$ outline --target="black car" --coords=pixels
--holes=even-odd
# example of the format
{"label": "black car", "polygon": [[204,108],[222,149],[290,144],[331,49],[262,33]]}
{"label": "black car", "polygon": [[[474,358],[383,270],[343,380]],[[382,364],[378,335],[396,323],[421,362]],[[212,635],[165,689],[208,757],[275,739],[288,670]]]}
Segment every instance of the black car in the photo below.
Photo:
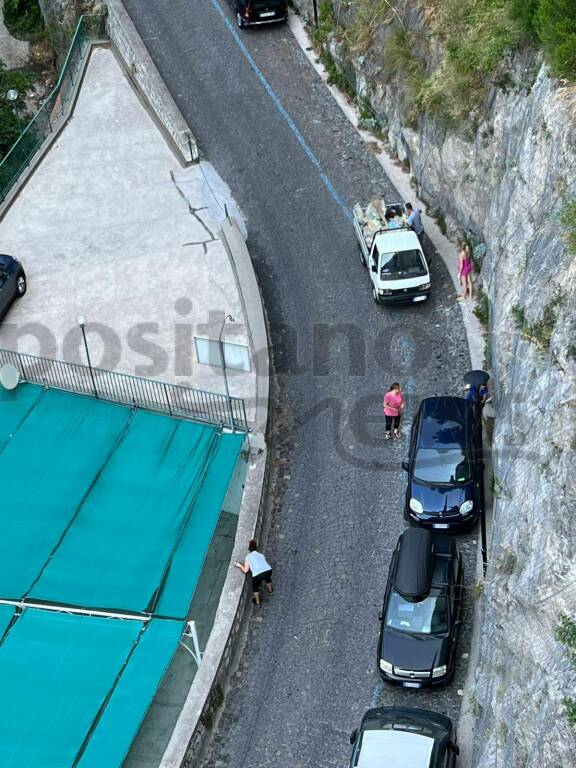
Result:
{"label": "black car", "polygon": [[434,712],[420,709],[391,707],[382,707],[368,710],[362,720],[360,727],[351,733],[350,742],[354,745],[349,768],[403,768],[407,766],[414,768],[455,768],[459,750],[456,744],[455,728],[449,718]]}
{"label": "black car", "polygon": [[462,561],[454,537],[434,536],[428,531],[421,528],[413,528],[405,531],[400,537],[391,562],[383,606],[377,663],[381,675],[386,681],[409,688],[417,688],[443,685],[452,678],[456,659],[455,651],[462,611],[463,577]]}
{"label": "black car", "polygon": [[15,298],[20,298],[26,293],[26,277],[22,266],[19,261],[8,255],[4,255],[0,254],[0,320],[4,316]]}
{"label": "black car", "polygon": [[444,396],[427,398],[421,402],[412,426],[409,457],[401,464],[408,474],[405,508],[406,519],[422,526],[437,530],[461,530],[471,528],[478,518],[481,497],[480,485],[483,481],[483,465],[477,449],[479,427],[475,418],[475,410],[464,398]]}
{"label": "black car", "polygon": [[237,23],[240,28],[277,22],[286,20],[288,16],[288,9],[287,0],[228,0],[228,1],[235,13]]}

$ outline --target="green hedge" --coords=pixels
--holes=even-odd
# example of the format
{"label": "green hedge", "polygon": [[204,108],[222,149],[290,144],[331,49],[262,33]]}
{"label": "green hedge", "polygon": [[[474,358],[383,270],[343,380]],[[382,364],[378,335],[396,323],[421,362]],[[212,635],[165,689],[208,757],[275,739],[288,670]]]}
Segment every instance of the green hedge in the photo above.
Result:
{"label": "green hedge", "polygon": [[535,24],[536,30],[552,72],[555,76],[571,79],[576,79],[576,0],[540,0],[535,16]]}
{"label": "green hedge", "polygon": [[44,24],[38,1],[39,0],[4,0],[4,22],[10,33],[16,37],[25,37],[31,35],[36,35],[44,30]]}
{"label": "green hedge", "polygon": [[576,0],[508,0],[511,16],[526,35],[536,39],[542,47],[547,61],[553,75],[572,80],[576,80]]}

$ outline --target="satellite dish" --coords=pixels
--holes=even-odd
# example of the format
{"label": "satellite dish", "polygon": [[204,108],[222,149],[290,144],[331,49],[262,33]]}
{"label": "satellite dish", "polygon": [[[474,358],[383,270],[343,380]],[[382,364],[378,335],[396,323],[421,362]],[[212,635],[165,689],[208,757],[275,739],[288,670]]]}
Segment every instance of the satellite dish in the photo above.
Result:
{"label": "satellite dish", "polygon": [[5,364],[0,370],[0,385],[7,390],[14,390],[18,386],[20,379],[20,375],[18,369],[14,366],[10,364]]}

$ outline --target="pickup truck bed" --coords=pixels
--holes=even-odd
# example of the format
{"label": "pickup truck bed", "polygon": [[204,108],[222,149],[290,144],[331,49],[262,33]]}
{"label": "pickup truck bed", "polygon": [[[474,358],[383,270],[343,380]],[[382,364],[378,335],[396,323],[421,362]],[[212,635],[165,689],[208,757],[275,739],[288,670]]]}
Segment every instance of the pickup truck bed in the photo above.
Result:
{"label": "pickup truck bed", "polygon": [[394,210],[402,229],[406,227],[406,211],[403,203],[397,203],[388,205],[378,199],[374,199],[364,207],[358,203],[353,207],[353,222],[355,231],[361,247],[366,257],[367,257],[371,247],[374,236],[378,233],[388,229],[388,224],[386,219],[386,215],[390,210]]}

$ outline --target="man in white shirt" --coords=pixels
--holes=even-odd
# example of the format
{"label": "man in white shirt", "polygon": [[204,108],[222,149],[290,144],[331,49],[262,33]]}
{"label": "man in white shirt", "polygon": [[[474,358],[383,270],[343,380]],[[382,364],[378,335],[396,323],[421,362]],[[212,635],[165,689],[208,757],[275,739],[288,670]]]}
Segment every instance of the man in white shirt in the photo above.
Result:
{"label": "man in white shirt", "polygon": [[258,551],[256,540],[251,539],[248,546],[249,551],[243,563],[236,562],[235,565],[245,574],[251,573],[252,579],[253,603],[259,607],[261,604],[261,599],[260,587],[263,582],[269,594],[273,594],[272,575],[272,568],[263,554]]}

